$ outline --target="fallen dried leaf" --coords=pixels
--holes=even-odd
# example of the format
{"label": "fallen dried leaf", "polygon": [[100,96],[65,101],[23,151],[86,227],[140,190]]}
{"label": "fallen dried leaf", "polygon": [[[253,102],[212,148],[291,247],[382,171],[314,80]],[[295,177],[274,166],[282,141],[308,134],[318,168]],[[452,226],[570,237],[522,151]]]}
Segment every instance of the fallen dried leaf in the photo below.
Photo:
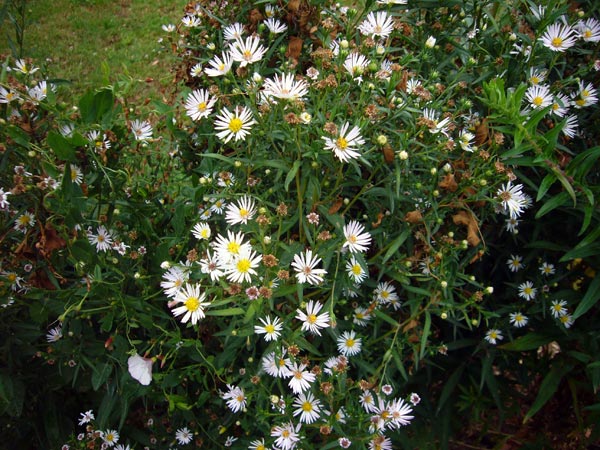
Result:
{"label": "fallen dried leaf", "polygon": [[468,227],[467,228],[467,242],[472,246],[477,246],[481,241],[479,234],[479,230],[478,223],[476,219],[472,213],[463,210],[452,216],[454,224]]}

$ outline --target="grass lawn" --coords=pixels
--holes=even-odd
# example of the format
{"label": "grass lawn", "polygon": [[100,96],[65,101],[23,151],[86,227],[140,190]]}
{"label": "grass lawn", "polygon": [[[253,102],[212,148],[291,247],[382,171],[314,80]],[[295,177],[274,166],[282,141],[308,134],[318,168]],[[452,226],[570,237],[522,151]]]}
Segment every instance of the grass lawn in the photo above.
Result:
{"label": "grass lawn", "polygon": [[[92,87],[96,87],[107,81],[113,82],[123,75],[133,81],[131,95],[140,99],[160,96],[161,88],[168,85],[171,78],[168,70],[172,65],[172,55],[168,52],[161,52],[158,40],[167,34],[161,29],[161,24],[176,23],[182,15],[186,0],[33,0],[27,2],[25,35],[22,56],[34,58],[35,65],[47,67],[52,78],[66,79],[73,83],[76,93]],[[14,26],[6,19],[2,25],[0,40],[0,54],[10,55],[6,33],[14,35]]]}

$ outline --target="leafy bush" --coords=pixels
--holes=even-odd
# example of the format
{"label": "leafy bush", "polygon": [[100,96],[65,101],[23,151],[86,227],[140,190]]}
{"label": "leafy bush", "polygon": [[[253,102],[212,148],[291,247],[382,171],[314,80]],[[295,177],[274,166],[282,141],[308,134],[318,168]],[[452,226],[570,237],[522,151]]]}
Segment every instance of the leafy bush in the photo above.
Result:
{"label": "leafy bush", "polygon": [[[567,400],[576,420],[564,424],[580,446],[597,438],[598,405],[592,400],[600,382],[596,321],[600,284],[594,276],[598,263],[597,162],[597,91],[591,80],[600,63],[594,57],[600,32],[594,9],[569,10],[563,1],[540,7],[531,3],[455,2],[440,8],[436,3],[369,2],[360,10],[326,3],[289,2],[284,8],[268,2],[245,5],[191,3],[179,26],[165,26],[165,42],[181,59],[173,74],[178,87],[171,100],[139,108],[127,103],[122,82],[86,93],[72,108],[63,87],[56,87],[27,61],[6,62],[1,80],[2,146],[0,206],[2,213],[3,344],[0,383],[3,433],[23,448],[33,441],[42,446],[166,448],[192,446],[250,448],[338,448],[447,447],[458,439],[492,443],[518,441],[540,409]],[[462,438],[456,437],[466,415],[470,424]],[[549,446],[543,435],[525,438]]]}

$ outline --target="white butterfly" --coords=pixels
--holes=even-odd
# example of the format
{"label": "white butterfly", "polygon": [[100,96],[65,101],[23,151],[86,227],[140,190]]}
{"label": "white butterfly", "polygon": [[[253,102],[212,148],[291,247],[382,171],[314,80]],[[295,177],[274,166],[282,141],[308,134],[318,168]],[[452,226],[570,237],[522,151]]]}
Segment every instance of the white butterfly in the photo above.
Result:
{"label": "white butterfly", "polygon": [[129,357],[128,360],[128,371],[132,377],[143,385],[149,385],[152,380],[152,366],[153,362],[152,359],[142,357],[137,354]]}

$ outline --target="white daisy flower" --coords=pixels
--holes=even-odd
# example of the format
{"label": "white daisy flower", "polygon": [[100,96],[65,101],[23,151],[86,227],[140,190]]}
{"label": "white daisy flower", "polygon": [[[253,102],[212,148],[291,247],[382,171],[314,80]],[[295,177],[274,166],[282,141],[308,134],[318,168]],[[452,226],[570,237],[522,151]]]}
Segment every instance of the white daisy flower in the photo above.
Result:
{"label": "white daisy flower", "polygon": [[291,378],[288,384],[294,393],[295,394],[299,394],[304,391],[310,389],[311,384],[316,380],[316,375],[309,371],[305,370],[308,365],[304,364],[295,362],[288,366],[290,373]]}
{"label": "white daisy flower", "polygon": [[347,247],[350,252],[354,253],[367,251],[372,239],[370,233],[364,231],[364,226],[357,221],[353,220],[344,226],[343,231],[346,240],[342,246],[343,248]]}
{"label": "white daisy flower", "polygon": [[119,435],[117,431],[115,430],[110,430],[110,429],[103,432],[102,431],[101,437],[104,442],[108,447],[112,447],[117,443],[119,439]]}
{"label": "white daisy flower", "polygon": [[236,22],[224,28],[223,33],[224,40],[229,41],[234,41],[242,38],[244,32],[244,28],[243,24]]}
{"label": "white daisy flower", "polygon": [[523,268],[525,267],[522,263],[522,257],[518,255],[511,255],[511,257],[507,260],[507,264],[510,271],[513,272],[517,272]]}
{"label": "white daisy flower", "polygon": [[226,213],[225,218],[226,222],[230,225],[241,224],[247,224],[247,222],[253,218],[256,212],[256,207],[253,199],[245,195],[240,199],[238,200],[237,204],[229,204],[226,209]]}
{"label": "white daisy flower", "polygon": [[183,427],[185,428],[178,429],[175,434],[175,437],[179,445],[185,445],[190,443],[193,439],[193,434],[187,427]]}
{"label": "white daisy flower", "polygon": [[273,79],[266,79],[264,83],[264,89],[263,93],[268,97],[274,97],[279,99],[292,100],[298,100],[305,96],[308,92],[308,86],[304,80],[296,80],[293,73],[286,74],[282,74],[280,78],[276,73]]}
{"label": "white daisy flower", "polygon": [[587,42],[600,42],[600,22],[594,18],[589,18],[584,21],[580,20],[575,26],[580,38]]}
{"label": "white daisy flower", "polygon": [[57,326],[48,330],[48,334],[47,332],[46,337],[48,343],[54,343],[61,339],[63,337],[62,332],[62,328],[61,326]]}
{"label": "white daisy flower", "polygon": [[242,108],[236,108],[233,113],[226,108],[221,110],[215,121],[215,129],[218,130],[217,137],[221,139],[226,143],[230,141],[232,138],[236,141],[245,139],[253,125],[257,123],[253,118],[251,110],[246,105]]}
{"label": "white daisy flower", "polygon": [[543,262],[539,268],[541,274],[547,276],[555,274],[555,269],[554,265],[546,262]]}
{"label": "white daisy flower", "polygon": [[530,281],[526,281],[518,286],[519,291],[518,296],[528,301],[535,299],[535,298],[537,294],[537,288],[533,288],[533,283]]}
{"label": "white daisy flower", "polygon": [[233,61],[230,52],[223,52],[221,56],[214,56],[207,64],[211,67],[206,67],[204,70],[205,74],[210,77],[217,77],[226,75],[231,69]]}
{"label": "white daisy flower", "polygon": [[223,263],[227,263],[237,257],[243,252],[246,253],[251,250],[250,243],[244,242],[245,236],[242,232],[234,233],[228,229],[227,234],[227,238],[219,234],[211,244],[215,250],[218,260]]}
{"label": "white daisy flower", "polygon": [[304,253],[296,254],[291,265],[295,269],[297,281],[300,283],[308,283],[314,285],[319,284],[323,282],[323,277],[327,272],[323,269],[317,269],[316,266],[321,262],[321,258],[316,255],[313,257],[312,250],[306,250]]}
{"label": "white daisy flower", "polygon": [[283,326],[279,317],[275,317],[272,322],[269,315],[265,319],[261,318],[259,319],[262,325],[255,325],[254,330],[256,334],[264,334],[264,337],[267,342],[274,340],[276,340],[281,336],[280,331],[282,330]]}
{"label": "white daisy flower", "polygon": [[523,185],[519,184],[513,186],[512,181],[508,181],[505,185],[504,183],[497,192],[497,197],[501,200],[501,204],[506,212],[507,211],[511,218],[516,218],[522,214],[526,200],[524,193],[522,191]]}
{"label": "white daisy flower", "polygon": [[282,349],[280,355],[276,355],[274,351],[264,356],[262,360],[262,367],[265,372],[271,376],[277,378],[286,378],[292,376],[292,373],[289,368],[291,362],[289,358],[286,358],[286,350]]}
{"label": "white daisy flower", "polygon": [[352,279],[353,282],[359,284],[367,278],[367,273],[361,264],[361,263],[357,261],[354,255],[346,262],[346,268],[348,276]]}
{"label": "white daisy flower", "polygon": [[277,19],[273,18],[268,18],[268,19],[264,21],[264,23],[272,34],[279,34],[285,32],[288,28],[286,24],[283,23]]}
{"label": "white daisy flower", "polygon": [[179,292],[183,286],[188,280],[189,276],[188,272],[184,270],[177,266],[173,266],[168,269],[166,273],[164,273],[162,277],[163,279],[160,284],[161,288],[163,289],[166,296],[172,298]]}
{"label": "white daisy flower", "polygon": [[109,231],[103,226],[105,225],[100,225],[97,229],[97,235],[88,230],[87,237],[91,245],[96,245],[96,252],[105,252],[111,249],[113,244],[113,238]]}
{"label": "white daisy flower", "polygon": [[503,339],[503,337],[500,330],[496,329],[491,329],[486,332],[485,340],[489,342],[491,344],[496,345],[498,341]]}
{"label": "white daisy flower", "polygon": [[351,76],[356,77],[361,76],[370,64],[370,60],[363,55],[356,52],[352,52],[347,56],[343,65],[344,67]]}
{"label": "white daisy flower", "polygon": [[509,318],[510,316],[510,323],[514,326],[518,328],[520,328],[524,326],[528,323],[528,317],[524,315],[520,312],[513,312],[515,313],[510,313]]}
{"label": "white daisy flower", "polygon": [[249,36],[245,41],[240,38],[234,41],[236,42],[230,44],[229,48],[233,61],[240,62],[240,67],[244,67],[249,64],[257,62],[261,60],[267,50],[264,46],[260,45],[260,38],[256,36]]}
{"label": "white daisy flower", "polygon": [[246,406],[247,399],[244,391],[242,388],[227,384],[228,392],[224,393],[221,397],[226,401],[227,405],[232,412],[236,413],[245,410]]}
{"label": "white daisy flower", "polygon": [[377,37],[385,40],[393,31],[393,19],[384,11],[379,11],[378,13],[370,12],[362,23],[358,27],[358,28],[362,35]]}
{"label": "white daisy flower", "polygon": [[319,400],[315,398],[311,392],[304,393],[302,391],[294,401],[293,406],[295,408],[292,415],[296,416],[300,415],[299,421],[301,423],[312,424],[320,418],[321,404]]}
{"label": "white daisy flower", "polygon": [[192,230],[192,232],[193,236],[200,240],[205,240],[209,239],[211,235],[211,231],[210,227],[207,223],[203,222],[198,222],[200,223],[195,224]]}
{"label": "white daisy flower", "polygon": [[210,304],[209,302],[205,302],[206,298],[206,293],[200,291],[200,284],[186,284],[176,295],[171,306],[173,314],[176,317],[183,315],[181,322],[186,323],[191,320],[192,325],[195,325],[197,322],[205,317],[204,308]]}
{"label": "white daisy flower", "polygon": [[131,124],[131,130],[134,135],[134,138],[139,141],[145,142],[152,138],[153,129],[149,122],[145,121],[138,120],[134,120]]}
{"label": "white daisy flower", "polygon": [[328,312],[326,312],[319,314],[323,306],[322,304],[316,301],[310,300],[309,301],[306,306],[306,313],[298,308],[296,311],[297,313],[295,317],[296,318],[303,322],[301,329],[303,331],[308,331],[313,334],[321,336],[320,329],[330,327],[330,317]]}
{"label": "white daisy flower", "polygon": [[186,114],[193,120],[197,121],[204,117],[208,117],[211,113],[216,100],[216,98],[210,96],[209,91],[202,89],[198,89],[191,92],[187,97],[184,106],[186,110]]}
{"label": "white daisy flower", "polygon": [[333,151],[335,156],[342,162],[346,162],[352,159],[356,159],[361,154],[357,151],[357,147],[365,143],[365,141],[360,133],[360,129],[355,125],[349,132],[348,129],[350,125],[347,121],[341,128],[336,139],[335,140],[324,136],[322,138],[325,142],[325,149]]}
{"label": "white daisy flower", "polygon": [[282,450],[293,450],[296,446],[300,439],[299,432],[301,425],[302,424],[298,424],[295,428],[291,421],[287,423],[282,425],[274,426],[271,430],[271,436],[276,438],[275,441],[275,445]]}
{"label": "white daisy flower", "polygon": [[525,93],[525,97],[529,104],[533,109],[543,109],[551,105],[553,101],[553,98],[551,94],[548,86],[539,84],[530,86]]}
{"label": "white daisy flower", "polygon": [[262,260],[262,256],[255,253],[254,250],[244,247],[234,259],[224,266],[224,271],[227,278],[230,282],[239,283],[245,282],[250,283],[253,275],[257,275],[256,268]]}
{"label": "white daisy flower", "polygon": [[540,39],[545,47],[546,47],[553,51],[559,52],[563,52],[576,44],[577,32],[567,24],[555,23],[550,25]]}
{"label": "white daisy flower", "polygon": [[554,318],[559,318],[567,314],[568,313],[568,309],[564,307],[568,304],[565,300],[554,300],[553,299],[551,307],[550,305],[550,310]]}
{"label": "white daisy flower", "polygon": [[355,331],[347,331],[337,338],[337,345],[339,352],[345,356],[353,356],[361,352],[361,339],[356,337]]}

